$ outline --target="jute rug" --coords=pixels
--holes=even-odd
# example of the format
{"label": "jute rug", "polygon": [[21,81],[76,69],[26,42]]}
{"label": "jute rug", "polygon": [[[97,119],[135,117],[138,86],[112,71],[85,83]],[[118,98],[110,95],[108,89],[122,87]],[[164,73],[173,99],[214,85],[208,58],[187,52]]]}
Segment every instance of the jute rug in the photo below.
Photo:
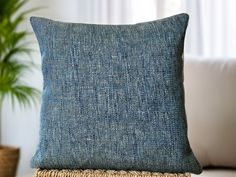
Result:
{"label": "jute rug", "polygon": [[143,171],[127,171],[103,170],[42,170],[38,169],[35,174],[35,177],[191,177],[191,174],[189,173],[182,174],[166,173],[149,172]]}

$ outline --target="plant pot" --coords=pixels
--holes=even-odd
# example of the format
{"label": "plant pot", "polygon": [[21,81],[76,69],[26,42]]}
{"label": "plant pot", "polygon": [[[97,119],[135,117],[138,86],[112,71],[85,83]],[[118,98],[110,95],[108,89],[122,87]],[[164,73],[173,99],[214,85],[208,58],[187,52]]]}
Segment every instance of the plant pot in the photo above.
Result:
{"label": "plant pot", "polygon": [[15,147],[5,146],[0,146],[0,177],[15,177],[16,175],[17,168],[20,154],[20,149]]}

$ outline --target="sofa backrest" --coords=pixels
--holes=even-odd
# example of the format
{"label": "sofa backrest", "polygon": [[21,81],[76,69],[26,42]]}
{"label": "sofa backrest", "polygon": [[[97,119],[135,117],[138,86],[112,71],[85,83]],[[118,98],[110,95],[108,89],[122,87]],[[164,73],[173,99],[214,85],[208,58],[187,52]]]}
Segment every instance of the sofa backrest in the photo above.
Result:
{"label": "sofa backrest", "polygon": [[236,60],[203,60],[186,58],[184,67],[185,101],[188,123],[188,133],[191,146],[197,158],[204,167],[209,166],[236,167]]}

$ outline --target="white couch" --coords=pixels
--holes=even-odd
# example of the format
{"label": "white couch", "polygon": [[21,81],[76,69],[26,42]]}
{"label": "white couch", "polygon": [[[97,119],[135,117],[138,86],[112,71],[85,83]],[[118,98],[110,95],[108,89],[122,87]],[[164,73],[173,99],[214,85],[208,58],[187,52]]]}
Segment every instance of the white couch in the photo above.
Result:
{"label": "white couch", "polygon": [[198,175],[193,175],[190,177],[236,177],[236,171],[234,170],[217,169],[216,169],[211,169],[213,170],[204,170],[202,174]]}
{"label": "white couch", "polygon": [[[205,60],[186,58],[184,67],[185,85],[185,101],[188,124],[188,134],[192,149],[199,160],[203,167],[214,167],[214,169],[205,171],[199,176],[206,177],[236,177],[236,60],[215,60],[203,59]],[[222,169],[224,168],[235,168],[232,170]],[[220,168],[215,167],[222,167]]]}

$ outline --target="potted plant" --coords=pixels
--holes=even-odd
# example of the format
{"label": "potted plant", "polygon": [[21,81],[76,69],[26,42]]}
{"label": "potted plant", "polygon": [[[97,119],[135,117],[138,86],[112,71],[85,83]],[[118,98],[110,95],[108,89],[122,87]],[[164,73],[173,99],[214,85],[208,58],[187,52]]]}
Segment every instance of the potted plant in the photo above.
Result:
{"label": "potted plant", "polygon": [[1,135],[1,112],[3,105],[3,101],[7,98],[11,99],[12,104],[17,101],[21,105],[28,106],[36,102],[39,97],[40,92],[36,89],[27,85],[22,79],[24,76],[24,74],[32,69],[33,63],[30,57],[30,53],[33,51],[29,47],[29,42],[26,41],[26,37],[30,34],[27,30],[19,30],[19,27],[25,19],[27,14],[36,9],[32,9],[22,12],[22,8],[27,2],[27,0],[1,0],[0,3],[0,177],[14,177],[16,173],[17,166],[19,157],[19,148],[11,147],[7,146],[3,146],[1,140],[2,136]]}

